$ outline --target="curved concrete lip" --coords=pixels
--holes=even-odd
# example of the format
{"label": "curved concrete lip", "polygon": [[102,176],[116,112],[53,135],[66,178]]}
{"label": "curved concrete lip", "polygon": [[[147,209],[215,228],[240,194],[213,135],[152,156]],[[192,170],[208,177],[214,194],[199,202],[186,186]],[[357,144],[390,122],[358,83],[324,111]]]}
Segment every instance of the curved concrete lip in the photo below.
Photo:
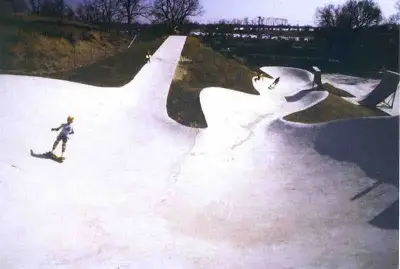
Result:
{"label": "curved concrete lip", "polygon": [[[297,68],[289,67],[270,66],[260,67],[261,71],[268,74],[274,78],[271,79],[264,77],[259,81],[255,81],[253,77],[253,84],[254,88],[262,94],[269,91],[278,91],[282,95],[290,97],[302,91],[308,90],[313,88],[313,79],[314,75],[310,72],[306,70]],[[280,80],[278,84],[274,89],[270,90],[268,88],[274,80],[274,79],[280,77]]]}
{"label": "curved concrete lip", "polygon": [[[286,102],[284,83],[277,90],[256,95],[248,95],[221,88],[206,88],[199,96],[210,128],[200,130],[184,127],[168,118],[165,111],[166,97],[186,37],[170,36],[156,52],[151,63],[145,65],[133,81],[123,88],[100,88],[60,81],[29,77],[0,76],[0,221],[0,268],[245,268],[398,268],[398,231],[395,222],[398,193],[398,134],[398,117],[344,121],[319,125],[293,124],[280,120],[282,114],[303,109],[327,97],[325,92],[309,92],[291,102]],[[68,142],[66,159],[63,164],[31,157],[28,150],[47,151],[56,135],[48,131],[70,114],[76,116],[74,137]],[[290,73],[290,78],[296,85],[308,82]]]}

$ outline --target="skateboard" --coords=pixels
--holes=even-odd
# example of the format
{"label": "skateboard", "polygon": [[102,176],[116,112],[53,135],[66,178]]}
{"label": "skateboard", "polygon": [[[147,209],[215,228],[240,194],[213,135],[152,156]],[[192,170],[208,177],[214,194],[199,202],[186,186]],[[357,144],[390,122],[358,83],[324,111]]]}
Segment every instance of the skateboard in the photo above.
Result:
{"label": "skateboard", "polygon": [[52,157],[53,158],[58,161],[61,162],[63,162],[65,159],[65,157],[62,157],[50,152],[49,153]]}

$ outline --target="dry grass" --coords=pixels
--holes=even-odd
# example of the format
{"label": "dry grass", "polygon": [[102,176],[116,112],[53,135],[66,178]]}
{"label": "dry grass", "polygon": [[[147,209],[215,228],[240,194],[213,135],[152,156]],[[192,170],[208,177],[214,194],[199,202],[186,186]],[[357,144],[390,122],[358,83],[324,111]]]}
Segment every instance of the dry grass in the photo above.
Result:
{"label": "dry grass", "polygon": [[351,94],[346,91],[345,91],[341,89],[337,88],[334,86],[328,83],[324,83],[322,86],[322,88],[332,94],[337,95],[335,96],[346,97],[353,97],[355,96]]}
{"label": "dry grass", "polygon": [[110,40],[108,36],[103,37],[101,41],[98,37],[100,34],[95,32],[91,33],[92,37],[90,40],[78,40],[73,44],[65,38],[47,36],[39,33],[33,34],[20,31],[19,36],[19,40],[10,44],[2,48],[2,55],[9,55],[0,63],[3,73],[17,73],[21,74],[28,73],[49,73],[81,67],[111,56],[126,49],[130,40],[127,38],[122,38],[117,42]]}
{"label": "dry grass", "polygon": [[176,82],[183,81],[184,81],[188,75],[188,74],[187,70],[183,67],[184,66],[178,65],[176,69],[175,74],[173,80],[173,82],[178,83]]}
{"label": "dry grass", "polygon": [[[257,94],[252,85],[251,78],[257,74],[235,60],[229,59],[205,46],[197,38],[188,38],[183,50],[181,60],[176,70],[175,77],[170,89],[167,106],[169,115],[174,119],[185,125],[193,127],[207,127],[199,100],[199,93],[203,88],[212,86],[228,88],[252,94]],[[354,97],[351,94],[330,84],[325,83],[322,88],[330,93],[326,99],[310,108],[286,116],[285,119],[291,121],[305,123],[317,123],[326,122],[343,119],[377,116],[384,116],[389,115],[384,112],[377,109],[372,109],[352,104],[340,97]]]}
{"label": "dry grass", "polygon": [[174,78],[170,88],[167,105],[168,114],[175,120],[187,126],[203,128],[207,126],[200,104],[199,95],[202,89],[208,87],[222,87],[252,94],[259,94],[254,89],[252,83],[252,79],[257,73],[242,65],[236,60],[227,58],[221,54],[214,51],[200,42],[200,40],[194,37],[188,37],[183,49],[180,62],[176,70]]}
{"label": "dry grass", "polygon": [[372,109],[357,105],[353,104],[334,94],[330,93],[326,99],[305,110],[293,113],[284,117],[285,120],[302,123],[306,123],[310,124],[328,122],[338,120],[357,118],[363,117],[380,116],[388,116],[388,114],[380,110],[376,109]]}
{"label": "dry grass", "polygon": [[61,79],[98,86],[109,87],[120,87],[131,81],[147,61],[145,57],[147,51],[155,51],[165,41],[165,37],[161,37],[150,41],[135,41],[132,46],[128,49],[116,54],[112,57],[107,58],[86,66],[67,71],[48,74],[47,77]]}
{"label": "dry grass", "polygon": [[68,26],[79,27],[92,28],[101,29],[97,26],[92,25],[82,22],[80,22],[63,18],[58,18],[44,17],[32,14],[16,13],[14,13],[12,17],[8,21],[12,23],[13,24],[36,23],[45,23],[61,25]]}
{"label": "dry grass", "polygon": [[21,74],[37,74],[50,73],[84,66],[114,55],[127,48],[131,38],[123,35],[119,35],[103,30],[96,26],[91,26],[83,23],[35,16],[21,16],[17,15],[1,22],[0,31],[0,68],[2,73]]}
{"label": "dry grass", "polygon": [[78,22],[31,16],[17,16],[0,24],[0,40],[6,41],[0,44],[0,65],[1,73],[31,75],[61,79],[93,85],[100,86],[119,87],[129,82],[146,62],[145,55],[148,50],[155,51],[166,38],[158,38],[149,33],[140,34],[131,47],[127,48],[131,40],[130,37],[103,30],[99,27]]}
{"label": "dry grass", "polygon": [[[169,115],[174,119],[185,125],[193,127],[207,127],[199,100],[199,93],[203,88],[212,86],[228,88],[252,94],[257,94],[252,85],[251,78],[256,75],[256,72],[252,71],[235,60],[228,59],[200,43],[199,39],[193,38],[188,38],[183,50],[181,60],[176,70],[174,80],[171,86],[167,106]],[[285,119],[291,121],[305,123],[318,123],[344,119],[375,116],[384,116],[388,114],[377,109],[372,109],[352,104],[340,97],[355,97],[349,93],[330,84],[325,83],[322,88],[330,93],[326,99],[310,108],[286,116]]]}

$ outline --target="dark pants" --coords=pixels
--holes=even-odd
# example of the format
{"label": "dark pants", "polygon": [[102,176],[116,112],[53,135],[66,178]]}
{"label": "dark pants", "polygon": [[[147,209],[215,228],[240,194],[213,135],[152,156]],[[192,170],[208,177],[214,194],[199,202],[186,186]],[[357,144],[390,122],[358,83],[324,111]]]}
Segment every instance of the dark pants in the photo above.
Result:
{"label": "dark pants", "polygon": [[59,134],[56,139],[56,140],[53,145],[53,149],[54,151],[61,140],[62,140],[63,144],[62,142],[62,152],[65,152],[66,146],[67,140],[68,142],[68,138],[67,136],[63,134]]}

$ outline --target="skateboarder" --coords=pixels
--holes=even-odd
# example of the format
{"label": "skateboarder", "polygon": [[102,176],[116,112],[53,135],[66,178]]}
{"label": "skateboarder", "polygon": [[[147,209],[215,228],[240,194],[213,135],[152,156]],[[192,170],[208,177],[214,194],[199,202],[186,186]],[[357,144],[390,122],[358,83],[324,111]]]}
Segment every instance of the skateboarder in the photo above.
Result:
{"label": "skateboarder", "polygon": [[279,83],[280,77],[279,77],[275,79],[273,83],[269,86],[270,89],[274,87]]}
{"label": "skateboarder", "polygon": [[64,123],[59,126],[59,127],[50,129],[53,131],[58,131],[62,128],[61,132],[60,132],[55,141],[53,145],[53,147],[51,153],[54,154],[54,152],[59,142],[62,140],[62,152],[61,157],[62,159],[66,148],[66,144],[69,138],[70,133],[71,134],[74,134],[74,130],[73,129],[72,124],[74,120],[74,117],[70,116],[68,116],[67,121],[67,123]]}
{"label": "skateboarder", "polygon": [[148,51],[146,55],[147,63],[149,63],[151,58],[151,54],[149,50]]}
{"label": "skateboarder", "polygon": [[263,75],[260,71],[255,79],[255,81],[259,81]]}

